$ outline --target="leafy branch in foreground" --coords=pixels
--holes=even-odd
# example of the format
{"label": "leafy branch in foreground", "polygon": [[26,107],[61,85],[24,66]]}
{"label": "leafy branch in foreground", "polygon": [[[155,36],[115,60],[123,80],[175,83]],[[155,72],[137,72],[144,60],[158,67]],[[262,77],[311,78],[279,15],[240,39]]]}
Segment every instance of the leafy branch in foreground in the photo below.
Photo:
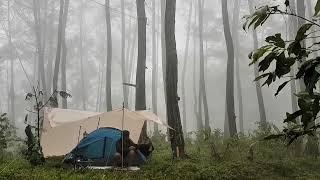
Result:
{"label": "leafy branch in foreground", "polygon": [[[57,100],[57,95],[58,95],[62,98],[68,98],[72,97],[69,93],[62,91],[57,91],[57,90],[52,93],[48,99],[45,99],[43,94],[44,94],[42,90],[41,91],[39,87],[32,87],[33,92],[27,93],[25,100],[28,101],[32,102],[33,106],[33,110],[26,110],[37,115],[36,116],[35,122],[28,122],[28,113],[25,117],[25,124],[26,122],[27,126],[25,129],[25,134],[26,132],[27,139],[26,143],[28,148],[26,153],[25,154],[31,163],[31,164],[36,165],[41,164],[44,160],[42,150],[40,143],[40,133],[42,128],[43,122],[43,108],[49,106],[51,106],[56,107],[58,103]],[[33,134],[34,131],[36,135]]]}
{"label": "leafy branch in foreground", "polygon": [[[276,97],[287,85],[291,81],[299,80],[303,83],[305,87],[301,92],[297,93],[299,110],[292,113],[286,113],[286,117],[283,122],[287,124],[287,126],[280,134],[274,134],[264,138],[266,140],[278,138],[285,138],[288,142],[289,145],[299,137],[307,135],[311,136],[315,136],[317,128],[320,128],[320,124],[316,124],[317,116],[320,110],[320,94],[315,91],[320,77],[320,57],[315,56],[315,52],[319,51],[320,49],[316,49],[320,43],[317,38],[311,30],[311,28],[320,28],[320,25],[316,22],[319,18],[320,6],[320,0],[318,0],[315,9],[315,13],[311,20],[300,16],[291,11],[289,1],[287,0],[284,3],[286,7],[283,11],[279,6],[263,6],[259,8],[251,15],[243,17],[247,20],[242,27],[246,30],[252,27],[255,29],[264,24],[270,16],[281,15],[293,16],[304,20],[306,23],[301,26],[296,33],[295,38],[289,41],[283,39],[281,33],[266,37],[265,41],[266,44],[248,55],[251,60],[250,65],[257,63],[259,71],[263,73],[258,77],[256,77],[255,82],[264,79],[263,86],[267,85],[269,86],[276,81],[282,80],[282,84],[278,88],[275,94]],[[291,70],[297,65],[299,66],[299,70],[293,77],[289,75]],[[311,45],[305,48],[305,41],[308,39],[313,39]]]}

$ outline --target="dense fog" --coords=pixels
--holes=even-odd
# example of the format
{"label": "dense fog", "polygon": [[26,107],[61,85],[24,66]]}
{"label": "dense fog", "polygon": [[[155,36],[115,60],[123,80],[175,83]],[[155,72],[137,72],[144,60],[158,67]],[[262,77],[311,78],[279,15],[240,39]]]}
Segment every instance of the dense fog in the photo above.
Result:
{"label": "dense fog", "polygon": [[[78,1],[70,1],[65,33],[67,54],[66,59],[66,91],[72,95],[68,100],[67,108],[72,109],[106,112],[106,76],[107,38],[105,14],[105,2],[101,0],[80,0]],[[12,120],[19,129],[21,136],[25,126],[24,118],[32,106],[25,99],[26,94],[32,91],[31,87],[41,83],[42,73],[38,71],[39,61],[36,34],[39,30],[35,23],[33,0],[1,0],[0,4],[1,8],[0,53],[1,57],[0,62],[0,112],[16,113]],[[205,78],[210,124],[211,128],[223,130],[226,111],[226,77],[227,53],[223,29],[221,9],[221,2],[217,0],[204,0],[203,11],[203,30],[204,44]],[[192,0],[189,47],[187,58],[184,58],[188,24],[188,17],[190,1],[182,0],[177,0],[176,11],[176,37],[178,60],[178,91],[180,98],[179,107],[183,109],[181,102],[186,101],[186,109],[187,131],[196,131],[197,124],[194,110],[195,100],[194,96],[199,90],[199,38],[198,13],[198,4]],[[246,133],[255,129],[259,120],[259,110],[254,79],[253,66],[249,66],[250,61],[248,55],[253,49],[252,30],[246,32],[242,28],[244,21],[242,17],[249,14],[248,1],[240,1],[239,24],[238,30],[240,46],[234,48],[238,51],[239,69],[243,103],[244,127]],[[48,93],[52,92],[52,77],[57,48],[59,16],[59,0],[40,0],[40,18],[44,52],[44,72]],[[112,70],[111,81],[112,109],[122,108],[123,98],[123,86],[121,70],[121,12],[120,1],[110,1],[112,48]],[[137,63],[137,24],[136,3],[132,0],[125,0],[125,50],[126,72],[132,71],[132,76],[126,83],[135,84],[135,75]],[[276,97],[274,95],[279,83],[271,84],[271,88],[263,87],[262,91],[267,121],[277,125],[281,127],[285,112],[292,112],[289,86]],[[160,0],[155,0],[155,23],[156,59],[158,71],[157,88],[157,95],[158,115],[166,122],[162,64],[161,37],[161,19]],[[146,109],[152,110],[152,23],[152,1],[145,1],[147,22],[146,31],[147,42],[146,49]],[[257,29],[259,46],[263,45],[265,37],[279,32],[288,36],[288,18],[284,16],[274,16],[263,27]],[[184,100],[181,96],[181,79],[184,60],[187,60],[185,85],[186,95]],[[128,109],[134,109],[135,99],[135,88],[128,86],[129,92]],[[252,0],[254,7],[272,3],[284,5],[282,1]],[[228,0],[230,26],[233,26],[234,1]],[[239,124],[238,118],[239,110],[237,89],[235,84],[235,103],[237,124]],[[14,95],[14,112],[10,108],[10,95]],[[61,76],[59,72],[58,87],[61,91]],[[313,7],[316,2],[310,0]],[[8,41],[9,35],[12,42]],[[153,128],[149,128],[150,133]]]}

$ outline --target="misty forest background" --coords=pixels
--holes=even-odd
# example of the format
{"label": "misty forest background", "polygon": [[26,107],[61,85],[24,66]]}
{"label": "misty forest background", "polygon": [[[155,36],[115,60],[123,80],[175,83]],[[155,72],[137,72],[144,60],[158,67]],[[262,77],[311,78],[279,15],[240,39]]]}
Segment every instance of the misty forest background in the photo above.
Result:
{"label": "misty forest background", "polygon": [[[65,90],[72,95],[63,108],[93,111],[108,111],[107,102],[112,103],[112,109],[121,108],[125,99],[128,109],[135,109],[135,88],[123,86],[123,82],[135,84],[135,76],[137,64],[137,25],[136,2],[127,0],[106,2],[110,5],[105,6],[105,2],[92,0],[70,1],[66,0],[63,7],[68,9],[66,23],[61,33],[65,32],[65,37],[60,38],[65,42],[65,47],[60,47],[66,54],[65,60],[61,55],[61,62],[58,74],[57,85],[59,90]],[[204,126],[207,121],[212,129],[224,129],[224,122],[226,113],[226,84],[227,54],[224,35],[220,1],[203,0],[201,9],[197,1],[177,1],[176,12],[176,39],[177,45],[179,81],[178,85],[179,101],[184,128],[189,132],[200,128],[199,119]],[[1,91],[0,112],[8,112],[9,118],[21,131],[25,126],[24,119],[28,103],[25,99],[25,95],[32,90],[29,85],[35,86],[39,84],[49,95],[52,91],[52,86],[57,57],[57,52],[60,2],[55,0],[1,1],[1,46],[0,73]],[[291,108],[290,87],[286,88],[278,97],[274,96],[277,83],[270,88],[262,88],[262,103],[259,108],[255,78],[254,67],[249,65],[248,55],[254,48],[254,42],[252,32],[246,32],[241,28],[244,21],[243,16],[251,13],[247,0],[243,1],[228,1],[229,19],[235,47],[235,89],[234,93],[237,128],[246,133],[251,131],[258,127],[256,123],[265,118],[268,122],[281,126],[282,120],[286,112],[292,112]],[[163,26],[163,8],[160,1],[145,1],[145,9],[147,21],[146,30],[146,108],[155,112],[166,122],[163,76],[163,54],[162,50]],[[259,45],[263,45],[265,36],[279,32],[286,34],[290,31],[288,19],[275,17],[270,19],[264,27],[257,30],[257,40]],[[111,100],[106,95],[107,68],[111,68]],[[257,7],[267,4],[284,4],[280,1],[251,1],[251,8]],[[106,8],[110,11],[111,39],[108,41],[105,12]],[[314,5],[315,1],[305,1],[307,5],[306,16],[314,9],[307,8]],[[112,53],[108,53],[108,43],[111,43]],[[239,119],[243,120],[243,129],[240,129]],[[110,66],[107,66],[107,58],[112,59]],[[203,22],[199,27],[199,19]],[[202,41],[200,47],[200,31]],[[58,107],[63,107],[61,102]]]}
{"label": "misty forest background", "polygon": [[[319,157],[319,118],[320,106],[319,81],[320,77],[319,34],[320,0],[132,0],[0,0],[0,176],[11,179],[65,179],[69,178],[124,179],[187,179],[282,179],[320,179],[319,164],[315,157]],[[155,147],[152,157],[138,172],[116,171],[106,171],[99,173],[92,171],[71,171],[63,166],[60,159],[44,159],[40,142],[44,106],[88,111],[105,112],[125,107],[131,110],[150,110],[175,129],[171,131],[148,123],[143,129],[140,137],[150,136]]]}

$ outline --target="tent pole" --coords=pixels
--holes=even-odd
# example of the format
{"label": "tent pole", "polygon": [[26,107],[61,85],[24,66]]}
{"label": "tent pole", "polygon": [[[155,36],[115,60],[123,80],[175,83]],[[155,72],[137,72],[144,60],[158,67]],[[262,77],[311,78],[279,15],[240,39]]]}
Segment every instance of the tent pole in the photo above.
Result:
{"label": "tent pole", "polygon": [[81,125],[79,129],[78,140],[78,144],[80,140],[80,138],[81,127]]}
{"label": "tent pole", "polygon": [[124,163],[123,160],[124,162],[123,157],[123,151],[124,141],[123,140],[124,140],[123,136],[124,122],[124,103],[123,101],[122,112],[123,110],[122,117],[122,137],[121,135],[122,139],[122,169],[124,167]]}
{"label": "tent pole", "polygon": [[100,121],[100,116],[99,118],[97,126],[97,129],[99,129]]}

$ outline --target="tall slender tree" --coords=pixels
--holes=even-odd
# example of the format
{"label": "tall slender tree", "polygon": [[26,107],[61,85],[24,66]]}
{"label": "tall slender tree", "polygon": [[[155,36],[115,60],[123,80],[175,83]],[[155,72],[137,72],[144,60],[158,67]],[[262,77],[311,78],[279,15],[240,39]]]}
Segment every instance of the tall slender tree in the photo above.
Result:
{"label": "tall slender tree", "polygon": [[15,125],[15,88],[14,84],[15,80],[14,71],[14,54],[13,49],[12,34],[11,15],[11,5],[10,0],[8,0],[7,3],[7,34],[9,50],[10,71],[10,79],[9,98],[8,105],[9,117],[11,121],[12,125]]}
{"label": "tall slender tree", "polygon": [[[66,87],[66,68],[67,54],[67,50],[66,39],[65,32],[63,37],[62,35],[62,46],[61,63],[61,90],[65,92],[66,92],[67,88]],[[65,0],[64,15],[63,21],[64,31],[64,33],[66,28],[68,16],[69,0]],[[62,100],[62,108],[67,109],[67,100],[68,99],[64,98]]]}
{"label": "tall slender tree", "polygon": [[[297,81],[290,81],[291,94],[292,112],[294,112],[298,111],[298,106],[297,99],[296,95],[295,95],[297,91],[296,86],[297,88]],[[297,32],[297,20],[295,17],[291,16],[289,16],[289,28],[291,31],[289,34],[289,39],[294,39],[295,37],[294,31],[295,32]],[[296,13],[296,0],[290,0],[289,2],[290,6],[290,11],[291,9],[292,13]],[[290,74],[293,78],[294,77],[296,68],[292,68],[290,72]]]}
{"label": "tall slender tree", "polygon": [[[258,104],[259,108],[260,122],[263,128],[265,126],[266,122],[266,114],[265,110],[264,101],[262,93],[261,85],[260,81],[255,81],[256,89]],[[253,40],[254,50],[257,50],[258,46],[258,42],[257,33],[254,29],[252,33]],[[259,75],[258,65],[256,63],[254,66],[254,73],[255,77],[258,77]],[[251,0],[248,0],[250,13],[253,13],[253,5]]]}
{"label": "tall slender tree", "polygon": [[[46,59],[47,59],[46,73],[47,75],[47,91],[50,92],[52,91],[52,84],[53,68],[54,50],[54,40],[55,36],[51,35],[54,34],[54,25],[51,23],[47,23],[47,31],[49,31],[45,34],[48,36],[48,43],[47,47],[48,47]],[[57,1],[52,1],[51,3],[51,7],[50,14],[48,18],[48,22],[53,22],[55,18],[55,2]]]}
{"label": "tall slender tree", "polygon": [[239,65],[240,57],[240,53],[239,53],[241,46],[240,48],[239,41],[239,34],[238,30],[239,26],[239,16],[240,8],[239,3],[241,3],[237,0],[235,1],[234,2],[233,20],[232,33],[232,34],[234,42],[235,52],[235,74],[236,78],[238,103],[239,113],[239,120],[240,132],[243,133],[244,133],[243,111],[243,107],[242,90],[240,74],[240,69]]}
{"label": "tall slender tree", "polygon": [[190,33],[191,25],[192,9],[192,0],[190,0],[189,10],[188,17],[187,27],[186,38],[186,42],[184,52],[184,60],[182,72],[181,82],[182,98],[182,111],[183,131],[185,133],[187,133],[187,125],[186,106],[186,100],[187,102],[186,94],[185,85],[187,68],[189,51]]}
{"label": "tall slender tree", "polygon": [[173,153],[173,157],[185,157],[184,141],[179,108],[178,102],[179,98],[177,93],[178,73],[178,62],[176,46],[175,33],[175,18],[176,4],[176,0],[170,0],[166,2],[165,21],[165,28],[166,50],[166,92],[167,102],[166,106],[167,110],[167,114],[168,124],[174,129],[170,129],[169,132],[171,144],[171,148]]}
{"label": "tall slender tree", "polygon": [[[138,110],[144,110],[146,109],[146,105],[145,84],[145,80],[146,58],[146,26],[147,20],[146,22],[145,5],[145,0],[136,0],[137,7],[138,27],[138,52],[136,76],[136,88],[135,109]],[[143,129],[141,135],[141,137],[146,137],[147,130],[146,123],[144,123]]]}
{"label": "tall slender tree", "polygon": [[83,0],[81,0],[80,6],[79,21],[79,47],[80,65],[80,73],[81,91],[82,109],[85,110],[87,109],[86,105],[87,93],[86,95],[85,80],[84,63],[84,49],[83,45],[84,39],[84,27],[83,29],[84,23],[84,16],[83,18],[84,10],[84,5],[85,7]]}
{"label": "tall slender tree", "polygon": [[[198,53],[197,48],[197,37],[198,35],[196,26],[197,22],[197,17],[198,13],[197,9],[198,9],[196,5],[193,7],[195,8],[194,19],[193,38],[193,77],[193,85],[194,103],[194,110],[195,116],[197,123],[197,128],[198,130],[203,129],[202,114],[199,110],[200,109],[197,109],[201,107],[198,105],[202,103],[197,101],[199,100],[200,102],[200,98],[197,98],[197,82],[198,82],[196,74],[197,74],[197,61],[198,63],[197,57]],[[197,1],[198,0],[195,0],[195,5]],[[200,91],[199,92],[200,94]]]}
{"label": "tall slender tree", "polygon": [[[305,20],[303,18],[305,18],[305,1],[303,0],[296,0],[297,6],[296,4],[297,11],[297,15],[302,18],[299,18],[297,19],[298,23],[298,27],[297,27],[298,29],[303,25],[305,24]],[[300,91],[304,91],[306,87],[305,86],[304,82],[302,79],[299,81]],[[305,48],[306,47],[306,43],[304,40],[301,44],[302,48]],[[305,59],[301,60],[304,61],[305,61]]]}
{"label": "tall slender tree", "polygon": [[[305,1],[306,8],[308,13],[307,14],[308,18],[312,19],[314,12],[314,11],[311,4],[313,2],[311,1]],[[316,38],[312,38],[312,43],[315,44],[317,40]],[[314,56],[318,56],[319,55],[318,51],[317,51],[313,53]],[[313,31],[317,31],[315,29],[315,27],[310,27],[312,28],[312,32]],[[316,35],[318,34],[315,32],[315,36]]]}
{"label": "tall slender tree", "polygon": [[[131,17],[128,21],[128,31],[125,32],[127,32],[126,41],[127,39],[126,45],[127,43],[125,55],[126,63],[126,78],[128,82],[127,83],[131,82],[130,81],[128,78],[129,75],[128,74],[129,67],[130,61],[129,54],[130,56],[130,51],[133,45],[132,42],[132,34],[133,30],[132,23]],[[125,96],[128,96],[128,92],[127,90],[127,95]]]}
{"label": "tall slender tree", "polygon": [[[126,25],[125,18],[125,5],[124,0],[121,0],[121,65],[122,77],[122,81],[123,83],[127,83],[126,74],[126,63],[127,63],[125,58],[126,42],[126,28],[125,23]],[[128,87],[124,85],[123,86],[123,99],[124,107],[127,108],[128,108],[128,98],[127,93]]]}
{"label": "tall slender tree", "polygon": [[[58,29],[58,36],[57,47],[55,63],[54,68],[53,82],[52,89],[53,92],[57,90],[58,86],[58,81],[61,57],[62,51],[63,37],[65,37],[65,30],[64,19],[65,19],[64,16],[65,0],[60,0],[59,20]],[[54,96],[55,102],[54,107],[58,107],[58,101],[56,96]]]}
{"label": "tall slender tree", "polygon": [[[166,80],[166,52],[165,31],[165,13],[166,1],[168,0],[161,0],[161,44],[162,56],[161,54],[162,60],[162,67],[163,81],[164,95],[166,94],[166,90],[165,86]],[[166,101],[166,95],[165,97],[165,103]]]}
{"label": "tall slender tree", "polygon": [[[305,148],[305,154],[317,156],[320,154],[319,147],[319,137],[317,136],[308,136],[307,142]],[[308,13],[304,13],[307,14],[308,18],[312,18],[314,13],[312,9],[311,2],[312,1],[305,1],[306,8]],[[317,44],[317,40],[316,38],[312,38],[312,44]],[[316,50],[313,55],[314,57],[318,57],[318,53]],[[316,30],[313,26],[311,30],[312,31],[315,33],[316,33]],[[306,43],[307,42],[304,42],[304,46]],[[300,14],[303,15],[303,12]],[[317,36],[316,34],[313,36]],[[303,4],[299,5],[302,6],[302,5]]]}
{"label": "tall slender tree", "polygon": [[227,49],[228,55],[227,68],[227,72],[226,93],[226,102],[227,114],[226,121],[228,124],[230,136],[233,137],[237,134],[237,131],[235,118],[234,97],[234,49],[233,42],[231,34],[229,21],[228,12],[228,1],[224,0],[221,0],[222,8],[222,14],[224,30],[225,38]]}
{"label": "tall slender tree", "polygon": [[106,17],[107,37],[107,54],[106,73],[106,101],[107,111],[111,111],[112,109],[111,89],[111,77],[112,55],[112,43],[111,30],[111,26],[110,7],[110,0],[105,0],[105,9]]}
{"label": "tall slender tree", "polygon": [[[203,107],[205,119],[205,128],[210,130],[209,119],[208,105],[206,92],[205,77],[205,72],[204,53],[203,32],[203,5],[204,1],[202,0],[198,0],[199,18],[199,43],[200,65],[200,71],[199,69],[200,74],[200,78],[199,93],[201,90],[200,96],[199,98],[201,99],[200,102],[203,103]],[[200,113],[202,113],[200,107],[199,112]]]}
{"label": "tall slender tree", "polygon": [[[136,60],[135,55],[135,54],[137,50],[137,24],[136,22],[134,26],[133,37],[132,46],[130,50],[130,56],[128,64],[128,74],[127,72],[128,77],[128,81],[132,82],[134,77],[133,74],[135,68],[134,64]],[[129,97],[135,97],[130,95],[132,92],[132,88],[128,88],[128,96]],[[133,98],[130,98],[131,100],[132,102],[133,100]],[[130,99],[128,98],[128,100]]]}
{"label": "tall slender tree", "polygon": [[[152,0],[152,108],[154,113],[156,114],[158,113],[157,102],[157,93],[158,75],[158,65],[156,55],[156,23],[156,7],[155,0]],[[158,134],[158,127],[156,124],[154,129],[156,134],[157,132]]]}
{"label": "tall slender tree", "polygon": [[102,86],[101,88],[102,80],[101,76],[102,72],[101,64],[99,64],[98,71],[98,85],[97,92],[96,107],[96,112],[99,112],[100,110],[100,106],[101,92]]}
{"label": "tall slender tree", "polygon": [[[45,74],[44,61],[45,45],[46,39],[44,35],[45,33],[45,29],[46,25],[45,24],[46,20],[46,16],[42,17],[41,9],[41,4],[40,0],[33,0],[33,5],[34,25],[34,30],[36,38],[36,42],[38,58],[37,57],[38,63],[38,70],[40,77],[41,81],[41,86],[43,90],[44,95],[44,99],[48,98],[47,97],[46,78]],[[46,0],[45,3],[46,5],[48,1]],[[44,9],[46,12],[46,7]]]}

